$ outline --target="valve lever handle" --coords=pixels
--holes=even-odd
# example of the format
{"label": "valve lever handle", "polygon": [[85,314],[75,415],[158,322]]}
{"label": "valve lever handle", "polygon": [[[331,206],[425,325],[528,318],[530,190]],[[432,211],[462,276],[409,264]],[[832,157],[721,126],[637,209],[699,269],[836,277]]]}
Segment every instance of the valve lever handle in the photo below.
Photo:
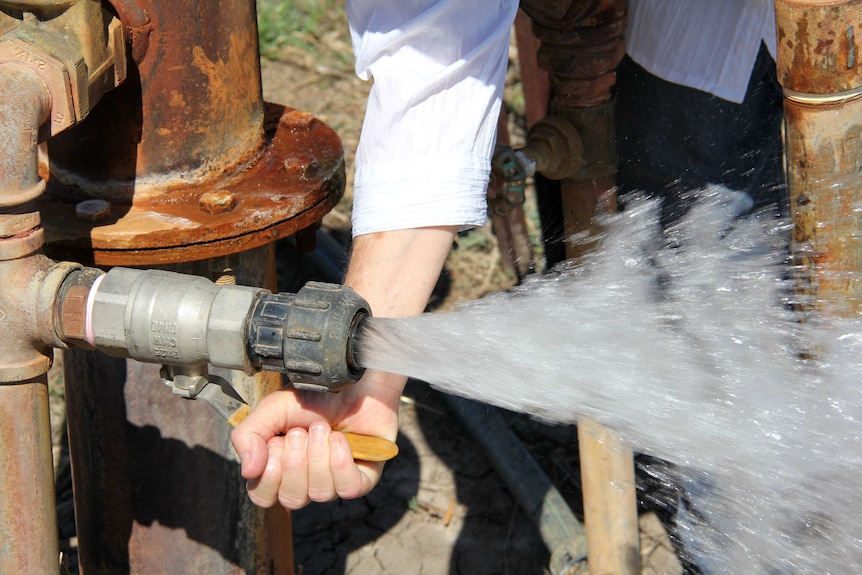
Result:
{"label": "valve lever handle", "polygon": [[[347,440],[355,460],[374,462],[388,461],[396,456],[399,450],[398,446],[393,442],[383,438],[349,432],[342,432]],[[228,422],[233,428],[240,424],[251,411],[250,406],[234,397],[225,393],[221,386],[215,383],[209,383],[199,392],[196,397],[204,400],[215,408]]]}

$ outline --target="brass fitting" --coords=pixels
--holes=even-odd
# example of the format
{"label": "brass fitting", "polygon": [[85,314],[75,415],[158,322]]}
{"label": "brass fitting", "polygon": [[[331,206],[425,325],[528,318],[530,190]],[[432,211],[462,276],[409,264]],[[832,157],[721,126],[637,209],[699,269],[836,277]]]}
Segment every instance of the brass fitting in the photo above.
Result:
{"label": "brass fitting", "polygon": [[[0,323],[4,332],[0,349],[0,385],[31,380],[46,373],[50,366],[52,355],[51,348],[63,348],[67,347],[58,336],[54,311],[57,293],[65,277],[81,265],[71,263],[55,263],[38,253],[24,257],[0,260],[0,277],[3,277],[4,286],[0,293]],[[41,235],[41,230],[33,234]]]}
{"label": "brass fitting", "polygon": [[0,0],[0,8],[7,10],[0,13],[0,63],[15,63],[29,67],[43,80],[50,94],[51,114],[45,136],[53,136],[83,120],[103,93],[119,85],[126,78],[126,57],[122,26],[119,20],[94,0],[67,0],[62,2],[34,1],[27,2]]}
{"label": "brass fitting", "polygon": [[576,175],[584,166],[584,146],[579,132],[571,123],[561,116],[548,116],[535,124],[529,132],[526,146],[524,152],[533,158],[537,165],[536,170],[550,179],[559,180]]}

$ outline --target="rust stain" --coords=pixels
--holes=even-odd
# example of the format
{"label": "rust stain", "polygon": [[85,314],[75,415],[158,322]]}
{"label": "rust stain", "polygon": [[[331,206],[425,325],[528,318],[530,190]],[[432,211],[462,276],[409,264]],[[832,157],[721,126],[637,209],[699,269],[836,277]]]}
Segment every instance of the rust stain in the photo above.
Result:
{"label": "rust stain", "polygon": [[185,100],[181,92],[174,90],[170,92],[171,96],[169,101],[169,105],[173,107],[183,107],[186,105]]}
{"label": "rust stain", "polygon": [[[253,113],[252,108],[256,105],[255,94],[251,87],[257,84],[257,68],[249,61],[256,43],[251,35],[251,30],[233,32],[229,38],[228,59],[209,59],[202,46],[193,46],[192,51],[192,63],[206,78],[207,99],[202,100],[201,104],[208,109],[207,117],[224,117],[224,122],[220,124],[204,123],[197,123],[191,127],[200,132],[210,131],[213,138],[223,137],[219,132],[233,133],[246,131],[247,127],[235,124],[237,120]],[[236,113],[236,106],[244,107],[240,114]]]}
{"label": "rust stain", "polygon": [[856,61],[857,48],[854,28],[862,19],[862,2],[855,0],[829,6],[812,3],[800,3],[789,0],[777,0],[776,5],[776,18],[778,45],[778,79],[784,87],[803,93],[826,94],[851,90],[862,85],[862,77],[857,70]]}
{"label": "rust stain", "polygon": [[66,194],[56,181],[39,203],[48,240],[46,249],[53,257],[106,265],[146,265],[212,257],[260,246],[308,227],[319,221],[340,199],[345,186],[345,169],[342,145],[336,133],[328,126],[309,114],[280,106],[270,106],[267,113],[277,119],[267,122],[273,128],[263,155],[236,178],[221,182],[191,182],[161,195],[149,197],[130,206],[113,205],[110,219],[98,225],[70,218],[69,212],[75,205],[63,199]]}

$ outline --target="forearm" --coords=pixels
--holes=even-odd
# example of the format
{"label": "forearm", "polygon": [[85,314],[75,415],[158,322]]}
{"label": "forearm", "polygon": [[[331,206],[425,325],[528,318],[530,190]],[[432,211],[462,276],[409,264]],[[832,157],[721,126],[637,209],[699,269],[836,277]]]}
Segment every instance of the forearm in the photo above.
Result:
{"label": "forearm", "polygon": [[397,230],[363,235],[355,237],[345,282],[368,301],[375,316],[384,317],[400,317],[420,313],[424,310],[451,247],[458,226],[435,227]]}
{"label": "forearm", "polygon": [[[351,258],[344,284],[351,287],[368,301],[374,317],[401,317],[420,313],[424,310],[451,248],[458,226],[443,226],[389,231],[357,236],[354,240]],[[407,379],[397,375],[376,373],[371,375],[377,386],[387,387],[387,402],[398,401]]]}

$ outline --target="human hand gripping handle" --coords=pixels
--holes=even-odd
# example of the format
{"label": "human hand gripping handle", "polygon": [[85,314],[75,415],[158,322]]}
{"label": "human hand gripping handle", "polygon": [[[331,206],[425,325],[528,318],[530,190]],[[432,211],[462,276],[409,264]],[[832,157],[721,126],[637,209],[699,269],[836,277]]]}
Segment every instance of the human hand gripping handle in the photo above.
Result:
{"label": "human hand gripping handle", "polygon": [[[281,390],[264,398],[250,414],[239,422],[230,439],[242,461],[242,476],[249,480],[248,491],[251,499],[257,506],[268,507],[278,502],[287,509],[298,509],[313,501],[328,501],[338,498],[355,498],[366,494],[378,481],[385,461],[395,456],[399,450],[394,442],[382,436],[394,438],[397,431],[397,405],[385,404],[372,395],[364,397],[353,388],[367,387],[362,381],[389,374],[371,374],[349,389],[336,394],[291,390]],[[330,422],[336,427],[355,431],[333,431]]]}
{"label": "human hand gripping handle", "polygon": [[[297,509],[313,501],[360,497],[369,492],[380,478],[383,466],[381,462],[355,461],[351,455],[346,437],[335,429],[394,440],[398,430],[398,405],[407,377],[367,369],[362,379],[336,393],[317,393],[308,391],[282,390],[265,397],[254,410],[232,433],[232,442],[242,461],[242,475],[249,480],[248,491],[254,504],[267,507],[279,502],[286,508]],[[458,225],[390,231],[356,236],[354,240],[348,272],[344,283],[367,300],[376,317],[402,317],[422,312],[452,244]]]}

